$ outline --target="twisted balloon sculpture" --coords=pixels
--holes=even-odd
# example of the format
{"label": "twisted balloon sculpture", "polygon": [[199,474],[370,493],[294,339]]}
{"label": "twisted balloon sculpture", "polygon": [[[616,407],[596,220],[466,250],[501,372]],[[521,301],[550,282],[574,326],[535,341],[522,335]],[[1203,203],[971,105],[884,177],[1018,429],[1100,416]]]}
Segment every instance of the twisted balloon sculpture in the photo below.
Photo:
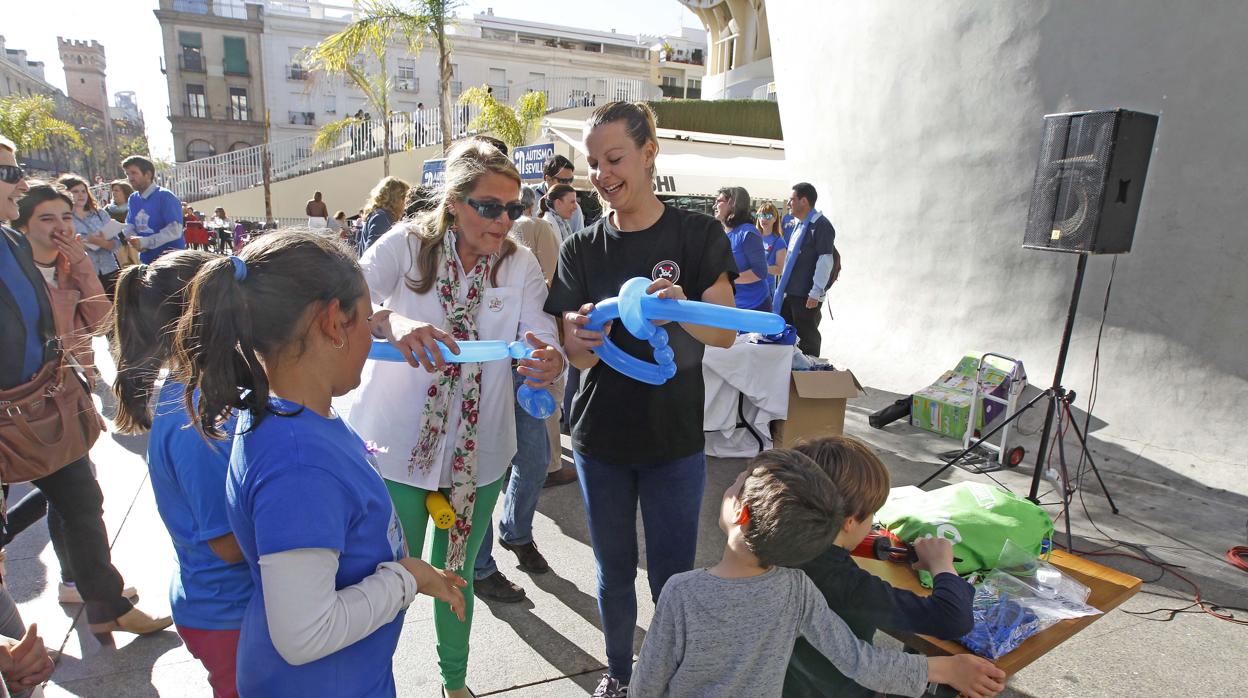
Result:
{"label": "twisted balloon sculpture", "polygon": [[[505,359],[530,359],[534,350],[519,341],[507,342],[499,340],[475,340],[458,342],[459,354],[453,354],[443,343],[437,342],[444,362],[454,363],[484,362]],[[516,399],[524,410],[536,419],[545,419],[554,413],[556,406],[554,398],[545,390],[522,384],[517,390]],[[407,362],[397,347],[384,340],[373,341],[369,354],[369,359],[394,362]]]}
{"label": "twisted balloon sculpture", "polygon": [[595,305],[586,328],[595,331],[602,331],[608,321],[619,319],[634,337],[649,341],[653,349],[654,362],[641,360],[619,349],[609,338],[604,336],[602,345],[594,349],[599,358],[615,370],[638,381],[653,385],[661,385],[676,374],[674,352],[668,344],[668,332],[653,321],[673,321],[760,334],[775,334],[785,330],[785,321],[775,313],[739,309],[705,302],[659,298],[646,292],[652,281],[644,277],[635,277],[622,284],[619,297],[607,299]]}

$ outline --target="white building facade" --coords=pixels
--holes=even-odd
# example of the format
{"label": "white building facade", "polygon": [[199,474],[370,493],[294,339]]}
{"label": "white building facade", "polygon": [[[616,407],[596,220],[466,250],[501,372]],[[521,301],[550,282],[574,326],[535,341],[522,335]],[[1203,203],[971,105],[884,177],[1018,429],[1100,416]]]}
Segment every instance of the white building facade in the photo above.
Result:
{"label": "white building facade", "polygon": [[[558,26],[497,17],[488,12],[451,26],[452,70],[451,97],[453,102],[468,87],[488,85],[499,100],[511,102],[528,90],[546,91],[548,108],[594,104],[615,99],[652,99],[658,97],[657,78],[652,69],[650,48],[655,38]],[[265,92],[271,120],[270,142],[312,133],[325,124],[363,111],[373,112],[360,90],[338,78],[311,73],[301,61],[303,52],[351,22],[353,7],[314,0],[265,1],[262,43]],[[436,47],[429,45],[417,55],[398,45],[386,56],[387,72],[392,78],[391,111],[401,113],[436,108],[439,102]]]}

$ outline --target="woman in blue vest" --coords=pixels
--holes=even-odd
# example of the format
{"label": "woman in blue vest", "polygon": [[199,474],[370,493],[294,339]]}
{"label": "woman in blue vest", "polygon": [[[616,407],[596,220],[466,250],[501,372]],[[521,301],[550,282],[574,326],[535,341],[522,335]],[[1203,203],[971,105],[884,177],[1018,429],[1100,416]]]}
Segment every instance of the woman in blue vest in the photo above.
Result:
{"label": "woman in blue vest", "polygon": [[761,234],[754,224],[749,193],[743,187],[725,187],[720,189],[714,204],[715,218],[721,222],[728,237],[739,273],[735,286],[735,300],[737,308],[769,312],[772,308],[767,284],[768,264]]}

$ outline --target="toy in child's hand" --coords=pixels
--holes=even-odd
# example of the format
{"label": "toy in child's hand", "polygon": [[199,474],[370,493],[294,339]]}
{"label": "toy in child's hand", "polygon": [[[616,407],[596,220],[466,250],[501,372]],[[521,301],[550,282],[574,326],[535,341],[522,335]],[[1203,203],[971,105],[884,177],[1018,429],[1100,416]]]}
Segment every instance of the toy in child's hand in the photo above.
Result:
{"label": "toy in child's hand", "polygon": [[778,314],[727,307],[711,303],[660,298],[646,292],[652,281],[643,277],[635,277],[623,283],[619,296],[599,302],[590,314],[586,329],[602,332],[607,323],[618,318],[633,337],[649,341],[653,349],[655,362],[644,361],[628,354],[615,346],[607,336],[594,352],[611,368],[638,381],[653,385],[661,385],[676,374],[674,353],[668,344],[668,334],[663,328],[653,325],[654,321],[673,321],[762,334],[775,334],[784,331],[785,322]]}
{"label": "toy in child's hand", "polygon": [[445,495],[439,491],[430,491],[426,497],[426,508],[435,526],[440,529],[450,529],[456,521],[456,515]]}
{"label": "toy in child's hand", "polygon": [[[454,363],[484,362],[505,359],[531,359],[534,349],[519,341],[507,342],[500,340],[474,340],[457,343],[461,353],[454,355],[441,341],[438,344],[444,363]],[[554,413],[556,406],[553,396],[546,390],[523,384],[517,390],[516,399],[526,412],[537,419],[545,419]],[[369,353],[369,359],[393,362],[407,362],[398,348],[384,340],[374,340]]]}
{"label": "toy in child's hand", "polygon": [[[918,561],[918,557],[913,547],[907,544],[886,529],[878,528],[873,531],[852,551],[852,555],[887,561],[912,564]],[[962,562],[961,558],[954,557],[953,562]]]}

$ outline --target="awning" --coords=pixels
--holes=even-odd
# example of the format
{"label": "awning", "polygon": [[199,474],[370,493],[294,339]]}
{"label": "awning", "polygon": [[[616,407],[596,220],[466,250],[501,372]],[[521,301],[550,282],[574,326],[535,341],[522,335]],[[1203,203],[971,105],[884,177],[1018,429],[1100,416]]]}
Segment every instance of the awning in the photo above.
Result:
{"label": "awning", "polygon": [[[726,186],[743,186],[754,199],[787,200],[795,179],[787,172],[782,141],[660,129],[658,133],[660,150],[656,163],[655,191],[660,194],[714,197],[720,188]],[[556,139],[557,145],[564,145],[573,162],[579,185],[589,186],[585,176],[588,171],[585,156],[586,149],[582,139],[582,121],[550,118],[543,121],[543,134]]]}

